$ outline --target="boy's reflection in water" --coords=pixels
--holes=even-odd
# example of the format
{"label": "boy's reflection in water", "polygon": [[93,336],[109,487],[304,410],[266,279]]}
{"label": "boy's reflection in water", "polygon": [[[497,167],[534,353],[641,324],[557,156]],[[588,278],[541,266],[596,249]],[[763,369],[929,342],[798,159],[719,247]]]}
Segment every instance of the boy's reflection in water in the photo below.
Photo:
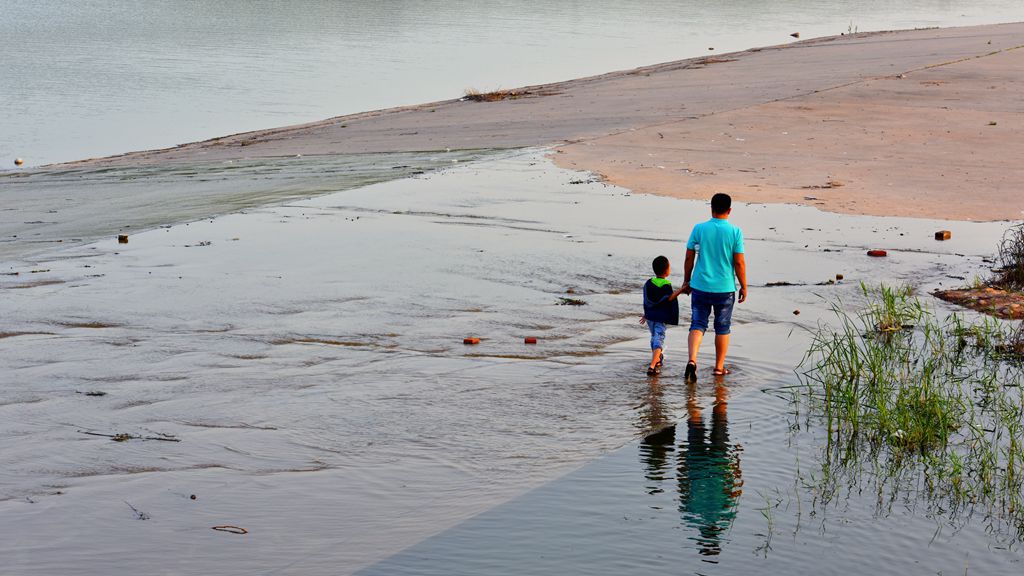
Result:
{"label": "boy's reflection in water", "polygon": [[737,504],[742,491],[742,481],[739,456],[740,447],[729,444],[727,414],[727,388],[717,378],[709,430],[698,398],[696,383],[688,383],[687,422],[687,436],[685,442],[675,449],[675,427],[669,427],[646,437],[641,445],[641,456],[646,468],[646,478],[651,482],[648,487],[649,493],[661,492],[660,483],[668,476],[670,458],[675,452],[677,485],[679,496],[679,510],[685,523],[698,529],[700,535],[696,539],[699,553],[706,556],[715,556],[720,553],[723,534],[728,531],[736,515]]}
{"label": "boy's reflection in water", "polygon": [[663,391],[658,378],[652,378],[649,384],[648,396],[645,400],[645,409],[641,414],[641,423],[642,429],[653,432],[646,436],[640,447],[642,461],[645,465],[645,477],[648,481],[647,489],[649,494],[654,494],[664,492],[662,482],[668,478],[671,465],[669,460],[675,449],[674,444],[675,426],[669,419],[666,413],[662,399]]}

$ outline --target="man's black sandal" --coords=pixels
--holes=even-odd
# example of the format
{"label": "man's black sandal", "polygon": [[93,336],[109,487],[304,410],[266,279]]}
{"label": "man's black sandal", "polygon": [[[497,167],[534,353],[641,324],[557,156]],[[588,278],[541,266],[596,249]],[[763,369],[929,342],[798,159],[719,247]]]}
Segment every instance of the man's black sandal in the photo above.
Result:
{"label": "man's black sandal", "polygon": [[685,369],[684,376],[687,381],[696,381],[696,364],[693,362],[688,362]]}

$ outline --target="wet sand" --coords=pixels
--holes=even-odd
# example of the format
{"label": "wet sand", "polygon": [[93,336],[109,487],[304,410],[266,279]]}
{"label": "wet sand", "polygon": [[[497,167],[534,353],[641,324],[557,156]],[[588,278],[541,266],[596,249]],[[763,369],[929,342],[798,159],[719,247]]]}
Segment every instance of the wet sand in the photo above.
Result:
{"label": "wet sand", "polygon": [[351,115],[303,125],[245,133],[166,149],[86,161],[88,165],[190,162],[305,155],[562,145],[556,160],[562,166],[593,171],[629,189],[688,198],[704,198],[725,189],[744,201],[808,204],[843,213],[910,216],[962,220],[1019,219],[1023,207],[1015,188],[1024,175],[1017,159],[1024,154],[1024,142],[1014,136],[1024,118],[1024,107],[1017,96],[1024,73],[1024,23],[987,26],[859,34],[818,39],[724,55],[714,55],[520,90],[522,97],[495,102],[449,101]]}

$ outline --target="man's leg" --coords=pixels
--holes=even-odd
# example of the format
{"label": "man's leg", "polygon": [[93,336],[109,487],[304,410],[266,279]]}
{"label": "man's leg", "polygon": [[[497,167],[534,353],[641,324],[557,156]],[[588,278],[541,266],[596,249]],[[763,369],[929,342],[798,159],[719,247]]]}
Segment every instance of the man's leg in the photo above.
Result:
{"label": "man's leg", "polygon": [[715,371],[720,373],[724,371],[724,366],[726,355],[728,350],[730,335],[728,334],[716,334],[715,339],[716,360]]}
{"label": "man's leg", "polygon": [[[688,338],[688,342],[689,362],[696,364],[697,357],[704,333],[702,330],[695,329],[691,329]],[[716,342],[717,344],[717,337]]]}
{"label": "man's leg", "polygon": [[715,372],[719,374],[726,374],[725,362],[730,340],[732,314],[735,301],[735,293],[730,293],[722,298],[720,302],[716,302],[713,307],[715,316],[714,321],[715,330],[716,334],[715,339],[716,359]]}
{"label": "man's leg", "polygon": [[696,364],[698,353],[704,334],[708,327],[708,322],[712,309],[711,303],[707,300],[707,296],[704,292],[694,289],[691,294],[691,318],[690,329],[688,337],[688,343],[689,363]]}

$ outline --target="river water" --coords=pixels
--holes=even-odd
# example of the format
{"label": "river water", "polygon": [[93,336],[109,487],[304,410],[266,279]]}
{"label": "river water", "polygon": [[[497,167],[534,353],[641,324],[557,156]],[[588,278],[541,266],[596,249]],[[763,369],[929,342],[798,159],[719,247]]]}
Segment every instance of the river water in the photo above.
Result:
{"label": "river water", "polygon": [[[242,168],[238,189],[289,188],[285,203],[182,224],[168,211],[166,225],[102,240],[20,250],[0,268],[0,557],[10,574],[129,574],[143,567],[165,574],[439,574],[650,573],[650,566],[675,566],[688,573],[816,573],[803,554],[834,556],[835,566],[889,568],[960,572],[966,562],[986,573],[1008,573],[1021,563],[1020,551],[987,534],[984,522],[952,525],[912,506],[878,516],[873,493],[853,494],[835,507],[814,507],[814,494],[792,492],[797,481],[814,472],[821,435],[795,435],[786,402],[764,392],[795,383],[793,370],[833,298],[856,299],[860,282],[913,281],[924,291],[981,274],[1005,223],[956,223],[953,242],[935,242],[932,230],[949,222],[844,216],[784,205],[737,205],[732,219],[746,231],[752,297],[737,309],[730,358],[735,373],[720,385],[710,375],[710,346],[703,351],[697,388],[682,382],[685,329],[670,330],[665,374],[646,378],[647,332],[638,322],[637,292],[659,252],[679,263],[688,225],[708,217],[706,203],[640,195],[555,167],[539,151],[515,151],[364,187],[346,188],[333,180],[352,166],[346,158]],[[222,167],[178,165],[176,174],[91,173],[89,187],[117,189],[140,178],[189,200],[225,189]],[[64,201],[57,188],[42,187],[37,209]],[[761,516],[767,501],[779,502],[773,528]],[[888,247],[888,259],[866,258],[865,248]],[[222,524],[245,528],[245,536],[210,530]],[[312,198],[298,201],[304,181]],[[647,436],[674,424],[675,432]]]}
{"label": "river water", "polygon": [[0,0],[0,166],[11,167],[14,157],[23,157],[29,166],[173,145],[205,138],[400,105],[460,97],[466,88],[491,89],[555,81],[705,54],[794,41],[788,34],[799,31],[803,38],[869,30],[1006,22],[1024,20],[1024,4],[1016,0],[991,0],[982,4],[965,0],[830,0],[822,2],[791,0],[712,2],[689,0],[611,0],[548,2],[541,0],[307,0],[297,4],[259,0],[132,2],[92,0],[71,3]]}

